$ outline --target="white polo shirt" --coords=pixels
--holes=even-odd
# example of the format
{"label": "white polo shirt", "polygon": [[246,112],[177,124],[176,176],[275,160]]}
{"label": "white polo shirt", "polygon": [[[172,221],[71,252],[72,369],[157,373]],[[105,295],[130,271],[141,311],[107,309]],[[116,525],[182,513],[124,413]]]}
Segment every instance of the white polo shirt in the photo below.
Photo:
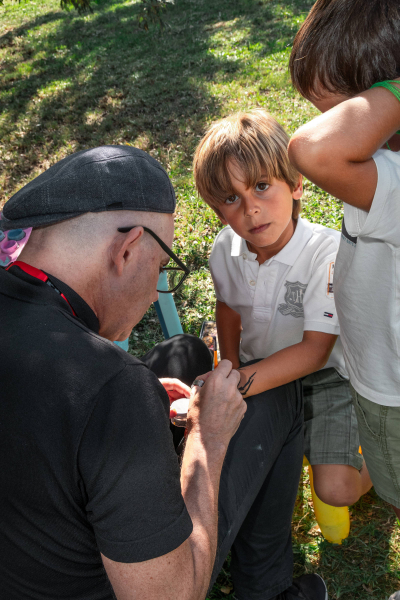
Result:
{"label": "white polo shirt", "polygon": [[[242,329],[239,358],[243,363],[253,359],[265,358],[288,346],[301,342],[305,330],[316,331],[339,335],[339,328],[333,295],[333,271],[340,240],[340,232],[307,221],[299,217],[293,237],[278,254],[260,265],[255,254],[249,251],[246,241],[239,237],[228,225],[219,233],[214,243],[209,262],[217,299],[223,302],[241,315]],[[338,338],[328,362],[324,368],[334,367],[347,379],[340,339]]]}

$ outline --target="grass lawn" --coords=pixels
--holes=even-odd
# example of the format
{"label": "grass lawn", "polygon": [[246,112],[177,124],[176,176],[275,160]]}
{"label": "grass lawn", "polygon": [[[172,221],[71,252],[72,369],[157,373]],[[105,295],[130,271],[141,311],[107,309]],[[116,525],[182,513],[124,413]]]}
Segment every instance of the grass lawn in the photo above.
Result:
{"label": "grass lawn", "polygon": [[[1,8],[0,57],[2,72],[0,87],[0,207],[19,188],[52,164],[73,151],[104,144],[132,144],[145,150],[161,161],[171,176],[178,198],[175,245],[181,257],[190,264],[193,272],[184,289],[177,294],[176,301],[184,328],[188,332],[198,334],[203,319],[213,318],[214,298],[207,262],[213,239],[221,226],[214,214],[197,198],[191,174],[191,161],[196,144],[209,123],[236,110],[262,106],[271,112],[290,133],[315,114],[316,110],[291,89],[287,68],[292,39],[313,2],[305,0],[179,0],[164,13],[168,28],[162,34],[155,26],[147,33],[138,29],[135,20],[138,10],[137,0],[99,0],[92,14],[85,16],[60,11],[58,0],[47,0],[13,3],[6,1]],[[317,571],[326,578],[331,599],[354,600],[364,599],[385,600],[390,593],[400,588],[400,530],[387,506],[372,492],[351,508],[352,524],[350,537],[340,548],[325,542],[318,531],[312,511],[305,471],[293,519],[295,574]],[[341,217],[341,206],[311,183],[306,183],[303,216],[338,229]],[[150,309],[131,335],[131,352],[139,356],[163,337],[154,311]],[[228,561],[209,598],[232,598]]]}

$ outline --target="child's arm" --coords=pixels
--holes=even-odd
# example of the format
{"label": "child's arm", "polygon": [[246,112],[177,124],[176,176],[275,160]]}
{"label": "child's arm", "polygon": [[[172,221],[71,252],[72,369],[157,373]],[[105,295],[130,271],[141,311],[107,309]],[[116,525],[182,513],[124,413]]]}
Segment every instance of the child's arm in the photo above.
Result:
{"label": "child's arm", "polygon": [[238,369],[240,365],[239,354],[239,350],[241,330],[241,318],[239,314],[223,302],[217,300],[216,305],[216,318],[218,337],[221,359],[227,359],[231,361],[233,369]]}
{"label": "child's arm", "polygon": [[243,397],[248,397],[285,384],[314,372],[324,367],[329,357],[337,338],[336,335],[313,331],[305,331],[301,342],[285,348],[258,362],[240,369],[241,377],[238,387]]}
{"label": "child's arm", "polygon": [[303,126],[295,133],[289,144],[289,158],[296,168],[309,179],[320,187],[344,202],[366,211],[370,209],[377,185],[377,170],[372,155],[391,137],[400,129],[400,101],[388,90],[378,86],[355,97],[340,103]]}

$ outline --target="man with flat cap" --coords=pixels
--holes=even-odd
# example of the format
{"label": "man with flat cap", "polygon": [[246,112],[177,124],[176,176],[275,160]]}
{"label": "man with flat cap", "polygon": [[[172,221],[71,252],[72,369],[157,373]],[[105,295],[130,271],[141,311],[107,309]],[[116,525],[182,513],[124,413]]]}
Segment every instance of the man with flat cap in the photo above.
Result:
{"label": "man with flat cap", "polygon": [[[144,152],[128,146],[106,146],[70,155],[25,186],[6,203],[0,223],[2,230],[33,227],[32,233],[17,262],[0,271],[0,515],[0,597],[9,600],[105,600],[158,599],[203,600],[235,538],[242,538],[233,559],[241,563],[243,587],[252,579],[252,564],[244,566],[243,558],[262,505],[263,488],[268,477],[270,487],[278,483],[285,493],[263,519],[271,539],[266,553],[271,565],[280,565],[290,543],[290,522],[301,465],[302,447],[301,393],[298,382],[284,386],[276,397],[270,391],[271,408],[254,396],[248,410],[237,388],[239,374],[225,360],[211,373],[209,350],[193,336],[177,336],[159,345],[140,362],[111,342],[125,339],[158,295],[157,284],[160,272],[172,258],[176,263],[168,282],[176,288],[186,269],[170,249],[173,242],[175,197],[169,178],[160,164]],[[169,400],[190,395],[188,436],[180,470],[169,426]],[[291,566],[285,558],[286,587],[291,583]],[[284,528],[284,543],[273,540]],[[220,516],[218,532],[218,495]]]}

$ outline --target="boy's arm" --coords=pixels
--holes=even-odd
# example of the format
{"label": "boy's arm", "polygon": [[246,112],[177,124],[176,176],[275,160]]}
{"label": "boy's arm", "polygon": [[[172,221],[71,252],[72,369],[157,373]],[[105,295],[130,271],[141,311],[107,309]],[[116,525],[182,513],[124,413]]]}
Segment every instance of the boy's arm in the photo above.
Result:
{"label": "boy's arm", "polygon": [[238,388],[243,397],[248,397],[285,384],[314,372],[324,367],[330,355],[337,338],[336,335],[313,331],[305,331],[301,342],[285,348],[268,357],[254,364],[239,369],[241,376]]}
{"label": "boy's arm", "polygon": [[241,331],[241,318],[239,314],[222,301],[217,300],[216,305],[216,319],[221,359],[229,359],[232,363],[232,368],[236,369],[240,367],[239,350]]}
{"label": "boy's arm", "polygon": [[320,187],[344,202],[366,211],[370,209],[377,185],[377,170],[372,156],[400,127],[400,102],[388,89],[378,87],[366,91],[355,97],[340,103],[297,130],[289,143],[289,158],[296,168],[309,179]]}

